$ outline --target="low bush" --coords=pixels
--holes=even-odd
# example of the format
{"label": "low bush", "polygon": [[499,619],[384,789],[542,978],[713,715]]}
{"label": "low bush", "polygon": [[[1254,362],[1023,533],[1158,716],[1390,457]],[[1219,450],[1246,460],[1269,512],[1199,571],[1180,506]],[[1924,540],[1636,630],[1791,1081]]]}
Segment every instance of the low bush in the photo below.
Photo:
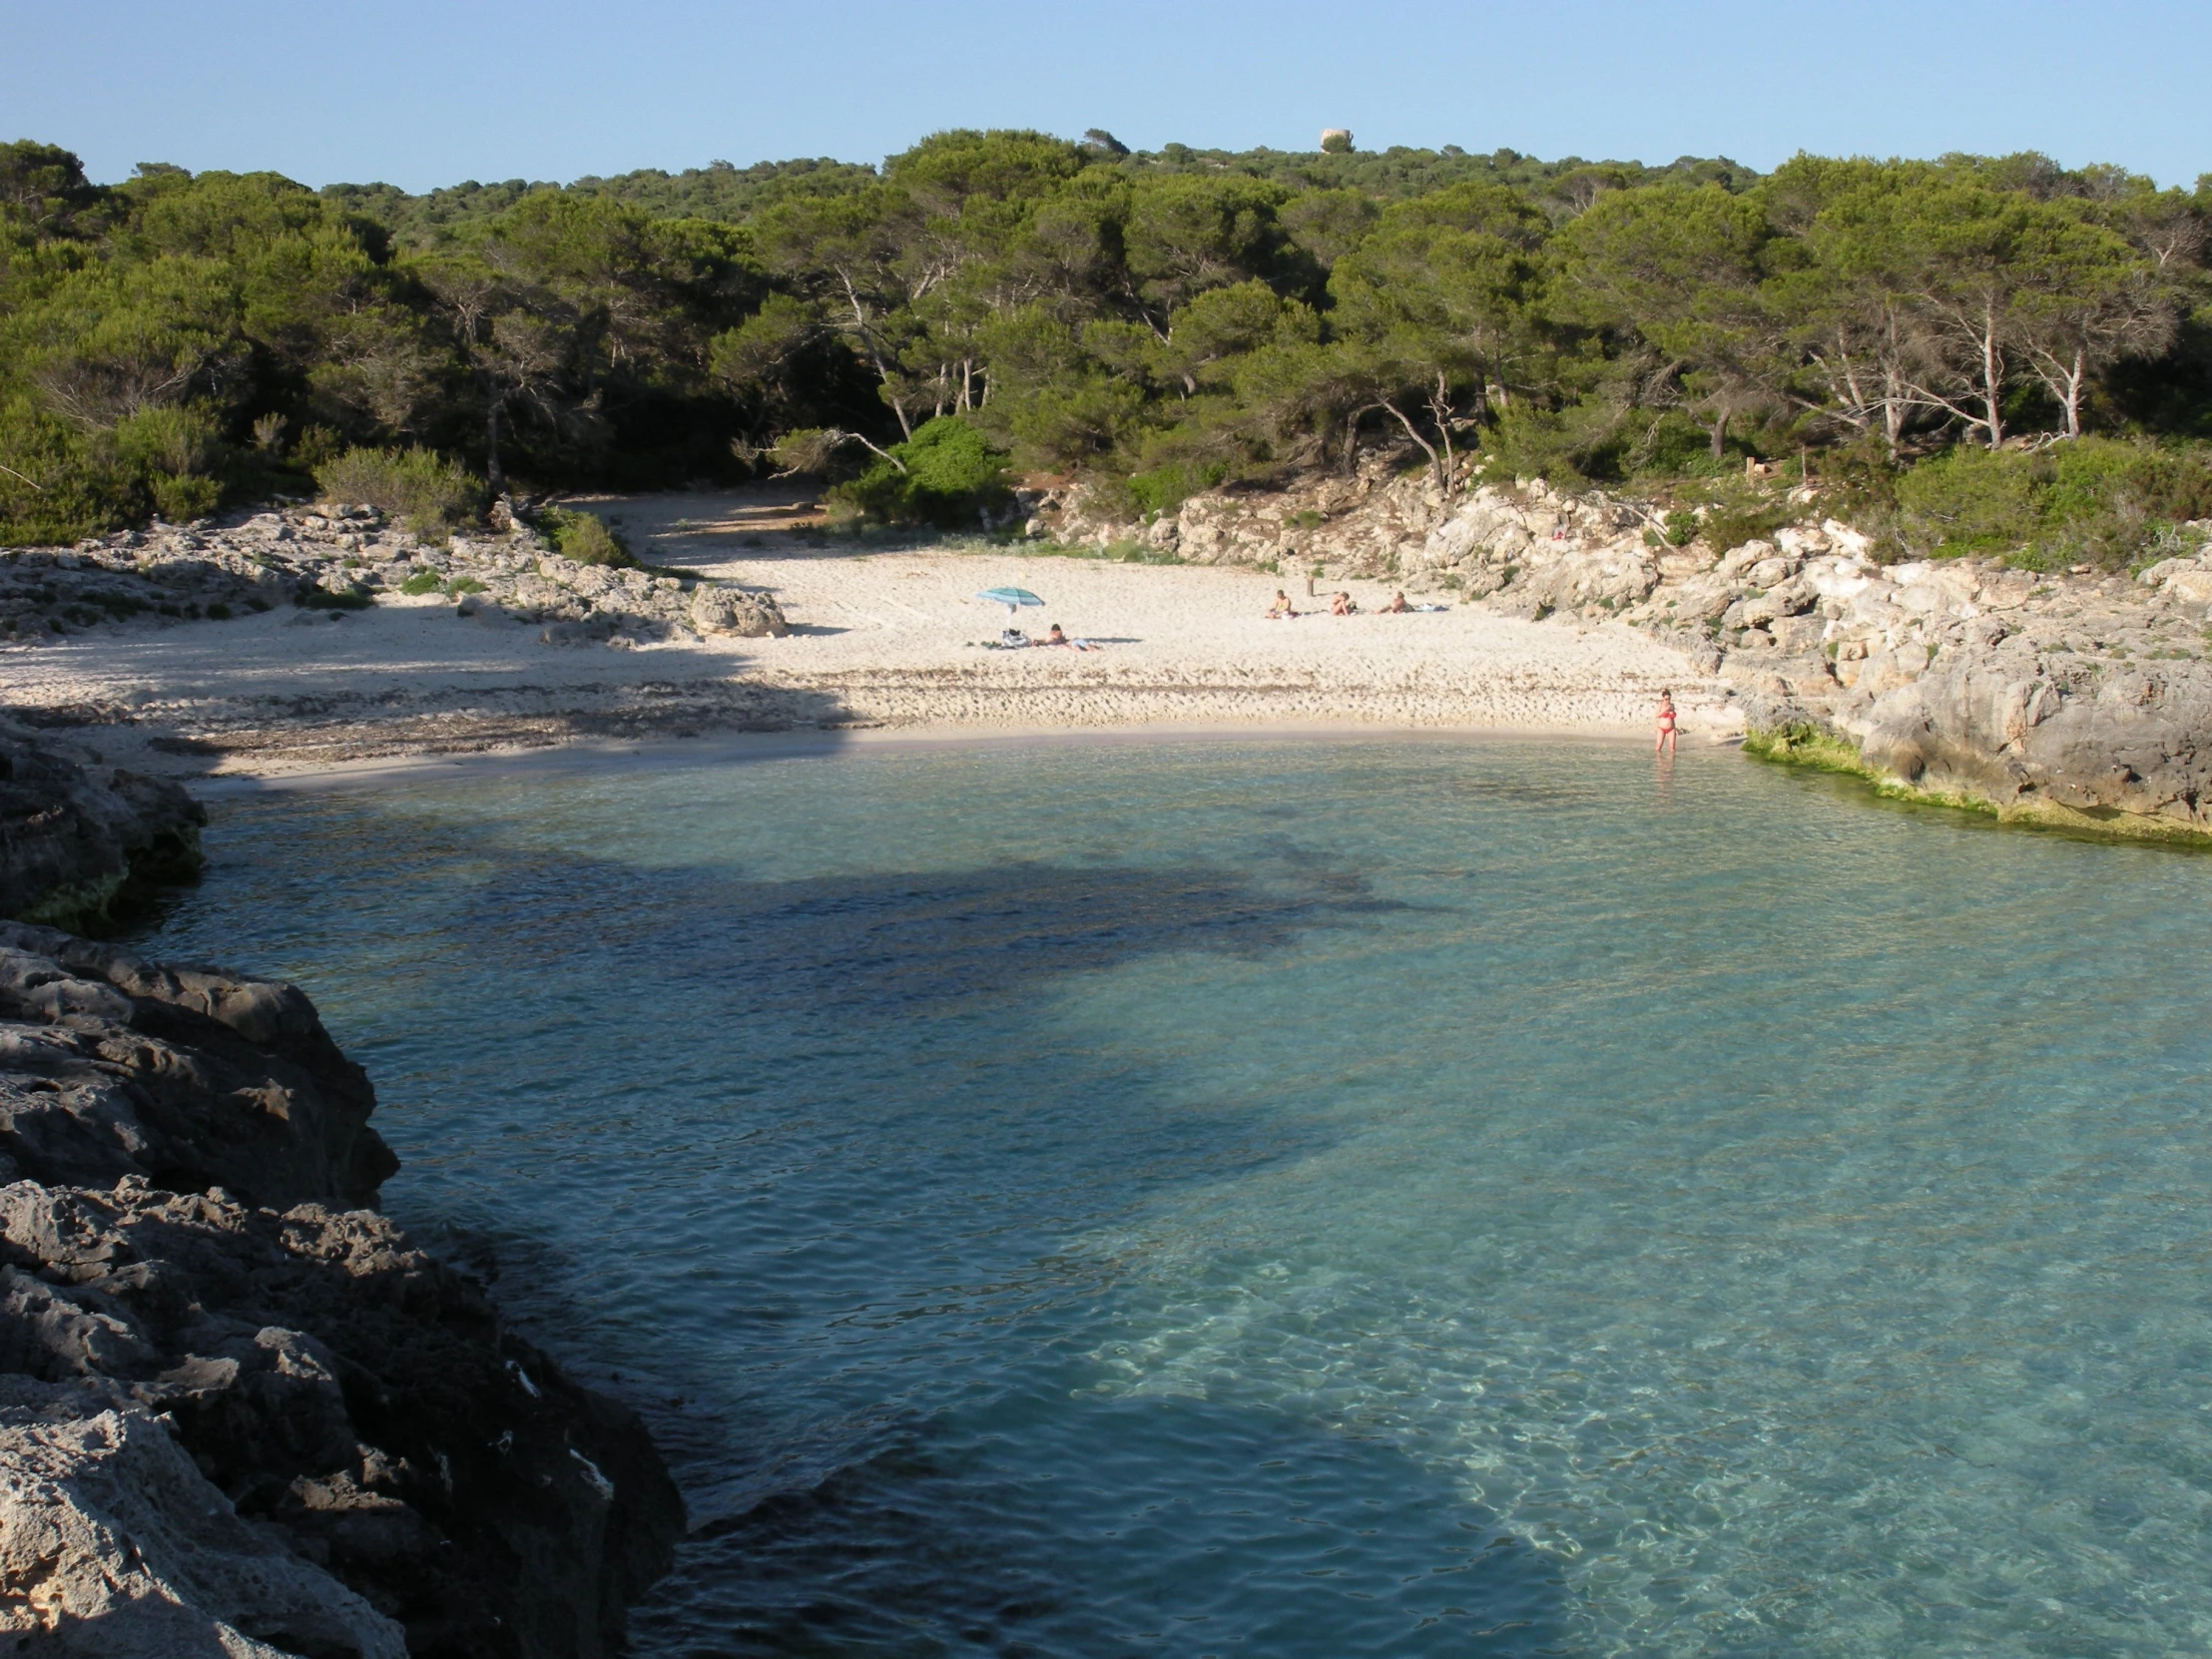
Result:
{"label": "low bush", "polygon": [[2033,453],[1960,447],[1912,467],[1897,481],[1895,531],[1907,552],[1928,558],[1992,553],[2023,569],[2052,570],[2084,563],[2106,569],[2121,570],[2170,546],[2175,523],[2212,516],[2212,445],[2171,446],[2084,436]]}
{"label": "low bush", "polygon": [[28,395],[0,398],[0,544],[63,543],[145,519],[152,512],[176,522],[204,516],[218,504],[231,457],[217,438],[214,419],[196,408],[150,407],[102,431],[64,420]]}
{"label": "low bush", "polygon": [[182,523],[204,517],[214,510],[220,497],[221,487],[215,479],[198,474],[155,474],[149,481],[157,512],[161,518],[173,523]]}
{"label": "low bush", "polygon": [[1133,502],[1142,515],[1172,517],[1190,497],[1221,483],[1227,475],[1228,468],[1220,463],[1173,462],[1133,474],[1126,480],[1126,487]]}
{"label": "low bush", "polygon": [[858,477],[831,490],[830,497],[865,518],[887,523],[928,524],[943,528],[973,527],[984,515],[1002,508],[1009,496],[1003,453],[992,449],[978,430],[956,417],[943,416],[922,424],[907,441],[893,447]]}
{"label": "low bush", "polygon": [[435,571],[425,570],[417,572],[400,585],[399,593],[411,597],[419,597],[438,592],[442,585],[442,579]]}
{"label": "low bush", "polygon": [[596,514],[552,507],[539,515],[539,526],[562,556],[581,564],[628,568],[636,567],[638,563],[619,533]]}
{"label": "low bush", "polygon": [[401,450],[354,447],[315,467],[312,475],[322,498],[335,502],[368,504],[402,521],[413,533],[440,541],[454,528],[477,519],[484,505],[484,491],[480,483],[460,465],[420,446]]}
{"label": "low bush", "polygon": [[355,611],[370,608],[374,602],[373,596],[365,590],[353,589],[335,591],[317,586],[308,586],[300,590],[296,602],[300,608],[333,611]]}
{"label": "low bush", "polygon": [[1710,546],[1724,552],[1752,541],[1770,537],[1794,516],[1786,503],[1745,499],[1725,502],[1710,509],[1702,527],[1702,533]]}
{"label": "low bush", "polygon": [[1589,435],[1578,428],[1568,415],[1518,407],[1501,413],[1493,425],[1481,434],[1479,455],[1482,474],[1493,482],[1509,478],[1543,478],[1558,487],[1573,488],[1588,482],[1584,467],[1589,459]]}

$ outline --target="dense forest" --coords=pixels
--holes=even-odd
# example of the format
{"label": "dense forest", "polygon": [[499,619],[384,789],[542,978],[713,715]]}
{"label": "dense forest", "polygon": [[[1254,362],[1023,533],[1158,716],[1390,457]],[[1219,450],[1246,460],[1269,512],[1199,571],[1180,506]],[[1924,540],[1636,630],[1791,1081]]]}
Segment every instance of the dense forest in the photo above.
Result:
{"label": "dense forest", "polygon": [[1990,545],[2099,515],[2090,554],[2122,559],[2171,520],[2212,514],[2211,177],[2187,194],[2108,167],[2067,171],[2038,156],[1875,162],[1799,156],[1767,176],[1719,159],[1649,167],[1443,150],[1131,153],[1108,135],[946,132],[874,168],[818,160],[407,193],[146,165],[120,186],[90,185],[74,155],[29,141],[0,147],[0,542],[61,538],[155,513],[177,520],[295,481],[341,457],[463,469],[488,487],[657,486],[791,469],[859,472],[846,497],[879,517],[966,515],[999,468],[1091,474],[1150,511],[1212,483],[1354,464],[1363,446],[1387,446],[1446,480],[1469,451],[1501,471],[1651,484],[1740,473],[1752,455],[1814,470],[1899,510],[1932,546]]}

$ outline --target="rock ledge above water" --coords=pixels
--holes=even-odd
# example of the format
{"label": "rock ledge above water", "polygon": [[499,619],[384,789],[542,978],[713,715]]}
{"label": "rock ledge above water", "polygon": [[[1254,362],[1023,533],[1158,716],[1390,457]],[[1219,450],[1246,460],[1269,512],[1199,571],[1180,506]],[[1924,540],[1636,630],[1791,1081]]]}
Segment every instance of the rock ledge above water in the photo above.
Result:
{"label": "rock ledge above water", "polygon": [[199,966],[161,964],[50,929],[0,922],[0,1644],[26,1637],[50,1652],[135,1658],[153,1654],[594,1657],[618,1646],[625,1608],[670,1565],[683,1505],[641,1422],[622,1404],[572,1383],[546,1355],[504,1329],[479,1286],[425,1254],[368,1205],[396,1162],[368,1124],[374,1093],[294,986]]}

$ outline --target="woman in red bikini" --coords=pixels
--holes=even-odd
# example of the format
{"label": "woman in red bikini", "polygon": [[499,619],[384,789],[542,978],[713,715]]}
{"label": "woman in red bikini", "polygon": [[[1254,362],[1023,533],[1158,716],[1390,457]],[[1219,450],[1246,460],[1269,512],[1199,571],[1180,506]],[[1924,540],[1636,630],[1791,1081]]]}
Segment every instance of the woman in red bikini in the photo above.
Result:
{"label": "woman in red bikini", "polygon": [[1657,736],[1654,753],[1674,754],[1676,747],[1676,711],[1671,698],[1671,690],[1662,690],[1657,712]]}

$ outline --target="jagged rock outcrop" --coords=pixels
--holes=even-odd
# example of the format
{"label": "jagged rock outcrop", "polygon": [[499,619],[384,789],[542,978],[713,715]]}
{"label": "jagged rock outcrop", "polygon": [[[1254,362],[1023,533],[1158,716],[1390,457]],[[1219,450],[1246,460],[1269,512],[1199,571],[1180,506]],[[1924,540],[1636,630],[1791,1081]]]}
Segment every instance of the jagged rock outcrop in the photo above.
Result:
{"label": "jagged rock outcrop", "polygon": [[144,888],[188,878],[198,871],[204,809],[176,784],[101,765],[10,717],[0,717],[0,914],[77,927],[106,923]]}
{"label": "jagged rock outcrop", "polygon": [[625,1406],[572,1384],[545,1355],[504,1330],[478,1285],[432,1260],[367,1205],[395,1163],[367,1122],[374,1095],[293,986],[201,968],[157,964],[48,929],[0,924],[0,1147],[11,1164],[0,1192],[0,1649],[18,1635],[67,1653],[362,1655],[429,1655],[598,1656],[618,1643],[624,1610],[667,1566],[683,1524],[681,1500],[641,1424]]}
{"label": "jagged rock outcrop", "polygon": [[1135,525],[1098,512],[1081,492],[1044,491],[1029,502],[1031,533],[1102,545],[1137,539],[1183,558],[1401,581],[1409,591],[1450,590],[1512,616],[1623,622],[1678,647],[1753,728],[1811,725],[1858,746],[1870,770],[1935,794],[1978,799],[2004,814],[2132,835],[2212,835],[2211,524],[2179,527],[2186,551],[2128,578],[2085,570],[2037,574],[1974,558],[1882,565],[1869,537],[1825,514],[1815,490],[1788,495],[1800,521],[1740,546],[1671,545],[1650,507],[1600,492],[1564,493],[1535,480],[1438,486],[1431,473],[1398,474],[1379,455],[1351,475],[1310,480],[1289,491],[1225,489],[1191,497],[1173,516]]}
{"label": "jagged rock outcrop", "polygon": [[145,1659],[281,1659],[288,1654],[353,1654],[365,1659],[405,1659],[405,1630],[224,1502],[169,1429],[144,1410],[114,1408],[99,1384],[49,1384],[0,1376],[0,1642],[13,1635],[19,1650],[70,1656],[140,1655]]}

